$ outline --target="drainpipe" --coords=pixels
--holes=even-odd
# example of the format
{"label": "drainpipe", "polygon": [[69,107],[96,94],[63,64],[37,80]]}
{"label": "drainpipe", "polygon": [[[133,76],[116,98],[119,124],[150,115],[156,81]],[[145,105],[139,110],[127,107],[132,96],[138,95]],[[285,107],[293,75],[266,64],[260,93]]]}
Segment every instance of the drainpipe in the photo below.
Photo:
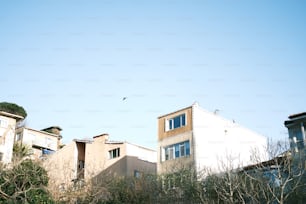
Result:
{"label": "drainpipe", "polygon": [[305,131],[303,122],[301,122],[301,129],[303,141],[303,146],[305,141],[306,140],[305,135]]}

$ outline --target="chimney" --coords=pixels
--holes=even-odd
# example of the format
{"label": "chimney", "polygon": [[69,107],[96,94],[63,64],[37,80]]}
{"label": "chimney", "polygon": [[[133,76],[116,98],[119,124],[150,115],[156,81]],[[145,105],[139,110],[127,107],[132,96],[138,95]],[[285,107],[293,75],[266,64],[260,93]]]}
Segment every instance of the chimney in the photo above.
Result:
{"label": "chimney", "polygon": [[109,134],[108,133],[104,133],[93,137],[95,143],[96,142],[103,142],[103,143],[107,142],[109,138]]}
{"label": "chimney", "polygon": [[62,135],[60,134],[62,130],[59,126],[53,126],[40,130],[43,131],[53,134],[60,136]]}

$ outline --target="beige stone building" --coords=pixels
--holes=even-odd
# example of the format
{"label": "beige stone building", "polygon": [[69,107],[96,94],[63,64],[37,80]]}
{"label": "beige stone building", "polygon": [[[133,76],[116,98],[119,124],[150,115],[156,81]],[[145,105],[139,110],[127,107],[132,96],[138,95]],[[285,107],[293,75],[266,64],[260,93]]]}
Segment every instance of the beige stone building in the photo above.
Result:
{"label": "beige stone building", "polygon": [[102,134],[97,136],[96,136],[89,140],[80,140],[76,139],[47,158],[44,163],[49,175],[51,184],[56,188],[72,185],[73,183],[81,181],[87,181],[96,178],[105,173],[117,176],[138,176],[143,173],[156,173],[156,162],[157,158],[156,151],[150,149],[126,142],[109,141],[109,134]]}
{"label": "beige stone building", "polygon": [[1,162],[6,164],[11,162],[13,153],[13,149],[15,133],[16,126],[17,122],[23,120],[23,117],[9,113],[1,111],[0,112],[0,160]]}
{"label": "beige stone building", "polygon": [[32,152],[31,157],[33,159],[40,159],[49,154],[53,153],[59,149],[60,149],[62,136],[61,135],[61,128],[57,126],[51,126],[51,127],[43,129],[44,130],[37,130],[26,127],[21,127],[16,129],[16,131],[15,142],[21,144],[28,146]]}
{"label": "beige stone building", "polygon": [[233,168],[237,168],[243,166],[252,164],[257,161],[252,160],[253,153],[256,152],[260,155],[256,155],[264,160],[266,157],[266,151],[267,141],[265,137],[239,125],[233,120],[228,120],[219,116],[217,112],[210,112],[202,108],[195,102],[193,105],[158,117],[158,155],[157,170],[159,174],[168,173],[181,166],[186,166],[200,171],[207,168],[213,171],[218,172],[222,171],[223,165],[229,165]]}

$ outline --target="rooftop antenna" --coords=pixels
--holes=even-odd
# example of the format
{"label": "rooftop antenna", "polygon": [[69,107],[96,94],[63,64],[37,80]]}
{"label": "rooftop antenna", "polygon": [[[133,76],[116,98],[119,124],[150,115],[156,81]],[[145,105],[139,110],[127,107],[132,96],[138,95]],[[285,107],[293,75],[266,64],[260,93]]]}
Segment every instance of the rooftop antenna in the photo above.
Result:
{"label": "rooftop antenna", "polygon": [[214,112],[215,116],[216,115],[218,114],[220,110],[219,109],[215,109]]}

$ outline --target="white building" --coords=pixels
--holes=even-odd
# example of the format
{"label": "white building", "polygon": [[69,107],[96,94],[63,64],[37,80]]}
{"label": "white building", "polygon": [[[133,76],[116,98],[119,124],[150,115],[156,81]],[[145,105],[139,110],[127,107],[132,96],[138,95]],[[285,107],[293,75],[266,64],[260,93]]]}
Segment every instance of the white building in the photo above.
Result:
{"label": "white building", "polygon": [[1,111],[0,112],[0,161],[6,164],[11,162],[12,158],[14,141],[16,125],[17,122],[23,119],[23,117],[9,113]]}
{"label": "white building", "polygon": [[170,172],[180,165],[189,165],[198,170],[209,169],[215,172],[219,172],[228,168],[236,168],[258,162],[253,159],[254,154],[260,158],[266,159],[266,154],[267,138],[241,126],[234,121],[225,119],[221,117],[216,113],[212,113],[205,110],[196,103],[191,106],[162,116],[158,117],[158,155],[157,170],[159,174]]}
{"label": "white building", "polygon": [[62,130],[60,127],[56,126],[51,126],[51,127],[43,129],[44,130],[37,130],[26,127],[21,127],[16,130],[16,133],[15,142],[21,144],[28,146],[32,152],[31,156],[34,160],[40,158],[46,154],[49,154],[54,152],[60,149],[62,136],[61,137],[60,131]]}
{"label": "white building", "polygon": [[303,113],[299,113],[291,115],[287,118],[290,120],[286,120],[284,123],[284,124],[288,129],[288,131],[290,143],[291,148],[294,149],[294,152],[299,152],[297,151],[304,149],[305,151],[306,139],[306,131],[305,133],[306,125],[306,112],[301,112]]}

